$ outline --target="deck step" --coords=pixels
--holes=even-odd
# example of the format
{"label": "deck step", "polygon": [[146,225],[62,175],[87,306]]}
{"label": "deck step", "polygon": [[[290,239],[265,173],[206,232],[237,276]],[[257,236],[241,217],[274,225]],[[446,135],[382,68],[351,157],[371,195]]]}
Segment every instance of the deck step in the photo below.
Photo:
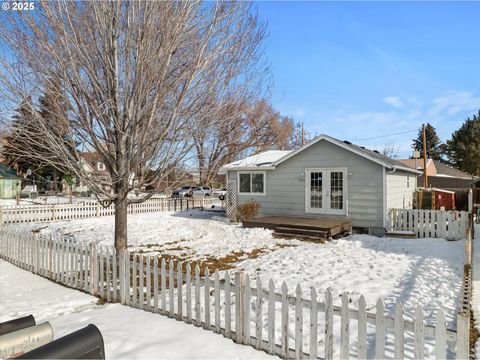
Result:
{"label": "deck step", "polygon": [[272,236],[276,238],[287,239],[295,239],[305,241],[320,243],[324,243],[327,239],[324,237],[313,236],[296,234],[288,233],[274,232]]}
{"label": "deck step", "polygon": [[275,226],[275,232],[278,233],[288,234],[299,235],[303,235],[315,237],[324,238],[324,239],[328,237],[328,231],[309,229],[306,228],[292,227],[277,226],[276,228]]}

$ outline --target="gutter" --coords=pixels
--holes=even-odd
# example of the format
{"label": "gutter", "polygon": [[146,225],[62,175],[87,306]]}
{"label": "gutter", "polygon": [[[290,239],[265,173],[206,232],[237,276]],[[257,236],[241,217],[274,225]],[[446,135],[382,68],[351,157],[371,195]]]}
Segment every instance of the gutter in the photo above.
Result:
{"label": "gutter", "polygon": [[397,167],[395,166],[394,165],[393,170],[386,172],[386,174],[391,174],[397,171]]}
{"label": "gutter", "polygon": [[254,167],[248,167],[242,166],[244,167],[231,167],[225,168],[223,167],[219,169],[226,172],[229,171],[256,171],[271,170],[275,170],[275,168],[274,166]]}

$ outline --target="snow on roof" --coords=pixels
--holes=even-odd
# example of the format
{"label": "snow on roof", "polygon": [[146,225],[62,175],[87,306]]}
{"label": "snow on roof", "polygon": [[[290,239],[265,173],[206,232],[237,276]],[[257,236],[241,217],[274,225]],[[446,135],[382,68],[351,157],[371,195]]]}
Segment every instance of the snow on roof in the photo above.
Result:
{"label": "snow on roof", "polygon": [[256,168],[267,168],[273,166],[274,163],[291,152],[293,150],[269,150],[237,161],[227,164],[222,168],[227,169]]}

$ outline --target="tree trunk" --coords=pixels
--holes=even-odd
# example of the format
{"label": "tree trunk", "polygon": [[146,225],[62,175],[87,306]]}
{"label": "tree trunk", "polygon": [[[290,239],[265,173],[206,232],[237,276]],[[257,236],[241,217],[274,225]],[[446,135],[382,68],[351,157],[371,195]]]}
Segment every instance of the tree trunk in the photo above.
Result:
{"label": "tree trunk", "polygon": [[127,198],[126,194],[117,194],[117,197],[115,201],[115,247],[117,251],[122,250],[126,250],[127,248]]}

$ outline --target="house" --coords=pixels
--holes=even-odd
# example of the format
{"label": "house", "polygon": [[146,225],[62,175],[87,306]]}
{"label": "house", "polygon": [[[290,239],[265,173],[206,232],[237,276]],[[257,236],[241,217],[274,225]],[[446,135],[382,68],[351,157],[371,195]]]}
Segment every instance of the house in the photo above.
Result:
{"label": "house", "polygon": [[20,194],[21,190],[21,178],[18,177],[15,170],[3,164],[0,164],[0,199],[14,199]]}
{"label": "house", "polygon": [[[427,161],[427,167],[426,171],[428,184],[427,187],[434,187],[444,189],[468,189],[473,185],[478,178],[472,175],[446,165],[436,160],[429,158]],[[423,171],[424,166],[423,159],[400,159],[399,161],[408,166]],[[424,186],[424,178],[423,174],[418,179],[418,186]]]}
{"label": "house", "polygon": [[370,233],[380,235],[384,233],[389,208],[413,208],[413,194],[417,184],[417,176],[422,172],[378,153],[359,146],[324,135],[319,135],[316,139],[296,150],[288,151],[267,151],[226,165],[222,168],[227,174],[228,197],[237,199],[238,204],[250,199],[257,201],[261,206],[259,216],[279,215],[312,218],[349,218],[353,227],[365,229]]}
{"label": "house", "polygon": [[[82,152],[81,157],[82,165],[86,173],[97,179],[101,181],[110,182],[110,175],[105,165],[101,160],[97,152]],[[85,184],[81,181],[77,181],[75,185],[73,192],[83,194],[91,193],[91,189]],[[67,193],[70,191],[67,183],[63,179],[62,186],[63,192]],[[103,188],[108,188],[105,184]]]}

